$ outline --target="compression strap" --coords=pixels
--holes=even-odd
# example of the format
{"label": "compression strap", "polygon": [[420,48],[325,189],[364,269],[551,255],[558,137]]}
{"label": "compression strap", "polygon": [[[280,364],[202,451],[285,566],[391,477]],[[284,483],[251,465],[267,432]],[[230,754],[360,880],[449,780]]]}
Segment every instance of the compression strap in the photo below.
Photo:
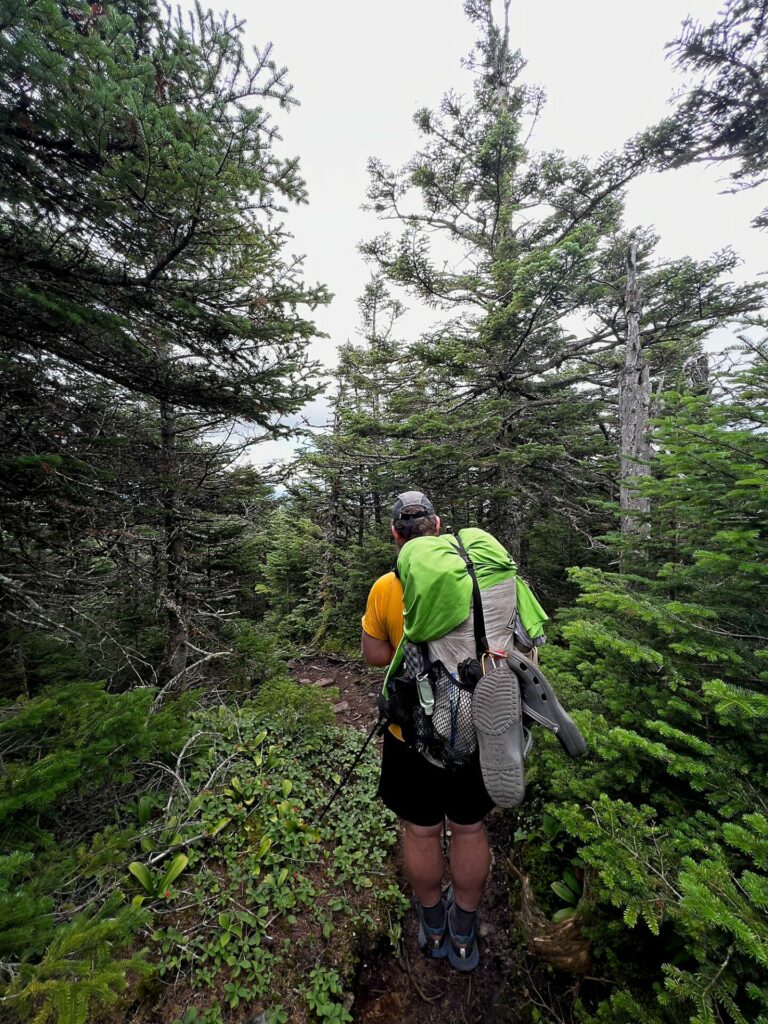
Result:
{"label": "compression strap", "polygon": [[473,623],[477,654],[479,659],[490,649],[486,635],[484,617],[480,590],[475,571],[474,565],[468,553],[461,542],[459,535],[455,535],[459,555],[463,558],[472,581]]}

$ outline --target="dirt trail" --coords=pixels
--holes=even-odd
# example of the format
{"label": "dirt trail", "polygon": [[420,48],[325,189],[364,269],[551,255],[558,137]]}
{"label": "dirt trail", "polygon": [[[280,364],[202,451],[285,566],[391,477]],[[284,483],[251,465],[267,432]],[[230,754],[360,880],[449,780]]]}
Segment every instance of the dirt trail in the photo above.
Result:
{"label": "dirt trail", "polygon": [[[383,939],[379,947],[365,952],[357,978],[353,1013],[356,1024],[465,1024],[523,1024],[531,1019],[531,1008],[548,1006],[558,1002],[564,986],[545,968],[532,961],[522,946],[510,900],[510,889],[514,884],[507,862],[512,850],[514,825],[510,815],[497,811],[489,817],[488,828],[493,854],[493,867],[481,909],[480,942],[481,964],[472,974],[461,974],[451,969],[447,962],[426,959],[417,946],[415,914],[409,912],[403,924],[403,958],[394,957],[388,940]],[[307,686],[338,687],[340,695],[334,706],[338,723],[367,732],[377,718],[376,700],[381,684],[381,674],[373,675],[355,663],[321,657],[297,659],[288,664],[296,680]],[[409,887],[401,869],[402,891],[409,894]],[[552,992],[552,981],[559,992]]]}

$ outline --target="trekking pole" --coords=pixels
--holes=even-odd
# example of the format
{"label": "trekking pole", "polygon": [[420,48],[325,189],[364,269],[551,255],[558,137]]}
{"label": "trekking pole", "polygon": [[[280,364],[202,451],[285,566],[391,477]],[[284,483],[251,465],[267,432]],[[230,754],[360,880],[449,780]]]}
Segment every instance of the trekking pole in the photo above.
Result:
{"label": "trekking pole", "polygon": [[363,745],[351,765],[324,807],[318,819],[317,824],[320,824],[328,811],[339,794],[348,781],[361,759],[370,741],[378,730],[383,728],[386,719],[383,711],[380,707],[378,718],[369,732]]}

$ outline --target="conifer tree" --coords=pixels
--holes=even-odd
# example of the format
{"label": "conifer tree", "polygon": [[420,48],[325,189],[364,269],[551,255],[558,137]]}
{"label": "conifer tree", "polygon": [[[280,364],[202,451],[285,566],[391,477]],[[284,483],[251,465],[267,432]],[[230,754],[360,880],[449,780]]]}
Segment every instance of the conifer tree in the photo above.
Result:
{"label": "conifer tree", "polygon": [[286,69],[276,66],[267,47],[249,64],[239,21],[195,10],[189,20],[141,0],[105,6],[14,3],[6,7],[0,55],[2,126],[0,149],[3,209],[0,257],[3,275],[2,339],[11,352],[48,353],[132,391],[187,408],[211,408],[270,426],[276,413],[293,412],[310,393],[304,344],[314,329],[297,310],[325,298],[323,290],[305,288],[299,278],[299,260],[284,256],[285,231],[278,217],[282,203],[307,200],[296,160],[278,157],[272,145],[278,133],[265,107],[271,103],[287,109],[293,101]]}
{"label": "conifer tree", "polygon": [[[6,4],[0,36],[0,267],[3,277],[0,336],[6,392],[4,476],[14,481],[4,511],[2,590],[9,621],[16,629],[34,626],[75,642],[100,595],[93,566],[112,567],[128,593],[137,585],[145,608],[154,601],[164,619],[160,677],[164,683],[186,676],[196,581],[191,542],[211,508],[211,483],[237,455],[236,446],[210,443],[211,435],[226,436],[235,417],[271,436],[282,432],[281,417],[297,410],[315,389],[305,347],[315,328],[301,313],[327,298],[324,290],[303,285],[299,258],[286,256],[283,204],[307,200],[296,161],[278,156],[268,106],[286,109],[294,102],[286,70],[273,63],[269,46],[249,60],[238,20],[194,10],[188,19],[142,0],[107,5]],[[157,662],[157,650],[150,644],[143,668]],[[100,632],[115,636],[104,621]]]}
{"label": "conifer tree", "polygon": [[[629,990],[636,1002],[635,1021],[758,1021],[768,1010],[764,981],[768,955],[765,909],[768,892],[765,719],[768,712],[766,653],[766,528],[768,360],[762,344],[751,363],[708,394],[668,393],[655,431],[656,475],[642,485],[651,502],[651,534],[645,546],[647,561],[633,576],[584,567],[571,573],[581,592],[577,607],[560,617],[564,646],[548,650],[544,666],[560,690],[584,710],[579,718],[588,735],[591,757],[575,772],[547,756],[537,771],[554,809],[590,869],[589,903],[582,908],[615,982]],[[633,965],[663,954],[651,991]],[[614,996],[590,1020],[625,1021]]]}
{"label": "conifer tree", "polygon": [[[765,182],[768,169],[768,131],[764,112],[768,104],[768,3],[764,0],[728,0],[715,22],[705,26],[690,16],[684,23],[680,35],[668,46],[677,68],[693,77],[692,84],[685,90],[673,115],[639,137],[639,149],[646,148],[661,168],[680,166],[691,162],[722,164],[728,167],[734,190],[752,189]],[[768,211],[764,210],[754,219],[755,226],[768,226]]]}
{"label": "conifer tree", "polygon": [[358,607],[365,597],[365,574],[388,568],[393,556],[389,534],[389,516],[392,496],[407,485],[409,447],[394,407],[401,392],[413,386],[406,345],[397,335],[403,305],[394,299],[381,278],[373,276],[358,299],[361,343],[340,346],[330,403],[332,422],[329,430],[316,433],[298,461],[299,477],[291,488],[297,512],[310,516],[323,532],[325,548],[319,584],[322,610],[315,640],[357,642],[357,630],[348,628],[358,617]]}
{"label": "conifer tree", "polygon": [[[428,419],[414,413],[408,432],[425,444],[438,475],[456,489],[459,505],[473,503],[473,519],[496,533],[523,564],[527,561],[527,539],[541,519],[558,521],[590,543],[609,525],[593,502],[615,499],[615,471],[619,447],[616,425],[617,390],[626,341],[625,280],[626,235],[621,224],[623,187],[644,164],[641,149],[604,158],[593,166],[557,153],[532,155],[526,146],[543,101],[542,94],[519,83],[524,59],[510,49],[508,24],[496,25],[488,0],[470,0],[464,8],[481,35],[467,64],[476,77],[472,100],[446,93],[438,111],[422,109],[414,117],[423,145],[402,170],[391,170],[379,159],[370,161],[370,208],[402,229],[398,238],[386,233],[362,245],[363,254],[389,279],[443,314],[443,321],[412,349],[429,378],[430,399],[436,409]],[[640,268],[654,297],[639,326],[655,383],[670,362],[679,369],[711,327],[759,305],[758,289],[735,289],[721,279],[733,264],[728,254],[699,265],[684,260],[674,267],[652,267],[652,234],[639,231]]]}

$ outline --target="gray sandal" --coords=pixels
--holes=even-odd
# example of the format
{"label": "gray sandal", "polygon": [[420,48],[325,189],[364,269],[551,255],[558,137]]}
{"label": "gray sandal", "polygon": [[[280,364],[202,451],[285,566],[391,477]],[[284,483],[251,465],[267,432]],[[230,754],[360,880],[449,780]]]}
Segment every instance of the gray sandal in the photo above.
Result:
{"label": "gray sandal", "polygon": [[526,737],[523,725],[521,691],[517,677],[503,661],[484,676],[475,687],[472,702],[472,716],[478,740],[480,765],[485,786],[489,795],[499,807],[506,808],[517,806],[523,801],[525,793],[524,761],[526,754]]}
{"label": "gray sandal", "polygon": [[574,721],[562,707],[551,685],[537,666],[514,650],[507,654],[506,661],[519,680],[522,702],[522,714],[555,733],[566,753],[572,758],[583,756],[587,751],[586,741]]}

